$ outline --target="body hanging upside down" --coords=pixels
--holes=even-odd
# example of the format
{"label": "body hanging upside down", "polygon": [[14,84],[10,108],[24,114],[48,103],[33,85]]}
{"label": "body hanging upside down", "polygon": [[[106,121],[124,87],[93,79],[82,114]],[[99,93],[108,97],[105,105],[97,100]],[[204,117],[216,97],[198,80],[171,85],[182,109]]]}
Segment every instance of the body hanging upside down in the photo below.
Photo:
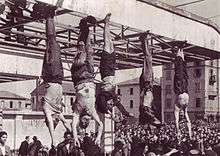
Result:
{"label": "body hanging upside down", "polygon": [[45,115],[46,124],[47,124],[51,138],[51,145],[54,150],[56,146],[54,133],[57,123],[53,121],[54,116],[56,116],[56,122],[58,118],[60,120],[61,120],[63,124],[67,131],[69,131],[69,129],[67,125],[67,123],[62,113],[62,108],[63,110],[64,105],[62,101],[62,90],[63,72],[63,68],[61,60],[61,53],[60,48],[56,40],[56,34],[55,30],[54,21],[55,8],[53,7],[54,8],[47,6],[49,7],[46,7],[47,12],[46,27],[46,38],[47,36],[46,45],[47,43],[46,51],[44,56],[42,72],[42,79],[44,80],[42,84],[40,85],[44,85],[46,92],[44,98],[42,99],[43,107],[43,111]]}
{"label": "body hanging upside down", "polygon": [[103,19],[104,25],[104,32],[103,36],[104,40],[104,46],[103,50],[101,54],[100,67],[100,71],[102,82],[101,86],[96,99],[96,107],[99,112],[105,114],[110,114],[113,119],[114,119],[112,112],[114,106],[116,106],[124,116],[129,117],[133,116],[133,114],[132,114],[127,111],[126,110],[121,103],[119,95],[116,94],[117,87],[115,83],[115,71],[116,57],[111,37],[110,28],[110,21],[111,13],[107,14],[104,20]]}
{"label": "body hanging upside down", "polygon": [[139,119],[139,123],[143,125],[148,124],[150,124],[156,126],[160,126],[161,124],[161,123],[155,116],[155,114],[152,109],[153,95],[153,76],[152,59],[152,55],[148,45],[148,39],[147,41],[148,32],[144,33],[140,36],[141,45],[144,56],[144,65],[140,78],[140,101],[139,113],[140,111]]}
{"label": "body hanging upside down", "polygon": [[188,80],[187,67],[184,56],[183,49],[178,46],[176,46],[173,48],[173,52],[177,55],[176,56],[174,63],[174,68],[175,72],[174,79],[174,91],[176,95],[176,102],[174,113],[176,126],[178,139],[180,139],[181,131],[180,133],[179,123],[180,111],[183,111],[183,113],[186,119],[189,133],[190,140],[192,137],[191,126],[191,122],[188,113],[188,107],[187,107],[189,102],[188,85]]}
{"label": "body hanging upside down", "polygon": [[80,142],[78,138],[77,129],[78,126],[82,128],[82,129],[86,129],[88,126],[92,117],[98,124],[98,133],[95,142],[98,145],[100,145],[101,137],[103,129],[103,124],[100,119],[95,108],[95,87],[94,78],[95,78],[93,58],[94,53],[92,47],[91,48],[90,32],[89,28],[88,23],[93,23],[93,25],[96,21],[94,17],[89,16],[80,20],[80,34],[78,40],[78,51],[71,68],[72,80],[74,84],[76,92],[76,99],[73,105],[72,106],[73,111],[72,126],[74,141],[76,146],[80,146]]}

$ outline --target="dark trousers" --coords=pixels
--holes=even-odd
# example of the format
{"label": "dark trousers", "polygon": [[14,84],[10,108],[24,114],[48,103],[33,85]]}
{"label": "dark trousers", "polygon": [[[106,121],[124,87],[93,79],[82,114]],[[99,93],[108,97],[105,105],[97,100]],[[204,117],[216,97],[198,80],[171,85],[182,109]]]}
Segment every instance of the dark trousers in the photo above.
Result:
{"label": "dark trousers", "polygon": [[48,18],[46,22],[46,31],[47,41],[46,39],[47,45],[46,51],[45,53],[43,63],[42,76],[44,80],[44,81],[49,82],[58,83],[62,83],[63,77],[63,68],[61,58],[61,51],[59,45],[56,40],[56,35],[54,23],[54,19],[52,18]]}

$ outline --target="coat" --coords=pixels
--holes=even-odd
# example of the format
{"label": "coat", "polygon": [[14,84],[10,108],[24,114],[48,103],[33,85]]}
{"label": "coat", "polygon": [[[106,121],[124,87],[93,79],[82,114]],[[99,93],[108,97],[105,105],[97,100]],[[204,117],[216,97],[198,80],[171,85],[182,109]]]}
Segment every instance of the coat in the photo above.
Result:
{"label": "coat", "polygon": [[20,146],[19,151],[19,155],[22,156],[27,156],[28,152],[28,147],[29,145],[27,141],[23,141]]}

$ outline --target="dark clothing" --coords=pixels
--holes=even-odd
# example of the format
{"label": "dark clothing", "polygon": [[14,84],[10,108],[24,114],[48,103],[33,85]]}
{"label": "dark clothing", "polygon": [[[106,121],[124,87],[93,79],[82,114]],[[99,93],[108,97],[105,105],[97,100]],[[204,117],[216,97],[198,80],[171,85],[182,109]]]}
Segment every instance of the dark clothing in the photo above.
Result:
{"label": "dark clothing", "polygon": [[28,150],[28,152],[29,156],[38,156],[38,153],[39,151],[42,147],[42,145],[40,141],[38,140],[33,142],[32,142],[29,147]]}
{"label": "dark clothing", "polygon": [[111,154],[111,156],[125,156],[125,155],[122,150],[120,150],[114,149]]}
{"label": "dark clothing", "polygon": [[116,57],[115,52],[114,52],[110,54],[108,52],[104,51],[101,54],[100,66],[100,70],[101,78],[102,79],[108,76],[114,76],[115,74],[115,73]]}
{"label": "dark clothing", "polygon": [[82,150],[84,151],[85,155],[86,156],[101,156],[101,150],[94,142],[90,137],[87,136],[83,138]]}
{"label": "dark clothing", "polygon": [[26,140],[22,142],[20,146],[19,151],[20,156],[27,156],[28,152],[28,147],[29,145],[27,141]]}
{"label": "dark clothing", "polygon": [[152,91],[153,87],[153,73],[152,62],[152,58],[151,51],[149,50],[147,41],[142,41],[142,46],[143,52],[145,56],[144,62],[144,66],[142,70],[142,73],[139,80],[140,84],[139,83],[140,87],[140,91],[142,92],[143,90],[144,92],[148,91]]}
{"label": "dark clothing", "polygon": [[174,82],[174,92],[178,95],[185,93],[183,92],[188,93],[188,88],[187,90],[188,84],[188,77],[187,70],[186,66],[187,66],[183,59],[179,56],[177,56],[174,62],[175,69]]}
{"label": "dark clothing", "polygon": [[[116,96],[115,93],[111,92],[113,93],[105,91],[102,91],[97,95],[96,100],[96,107],[97,111],[101,113],[106,114],[108,113],[108,109],[111,113],[114,106],[116,106],[123,115],[128,116],[129,116],[129,112],[127,112],[127,111],[121,103],[117,94]],[[113,104],[109,104],[108,101],[109,100],[113,99],[111,100],[113,100]]]}
{"label": "dark clothing", "polygon": [[73,63],[71,68],[72,80],[75,86],[76,86],[82,83],[93,82],[95,77],[93,64],[93,60],[91,58],[90,60],[88,55],[85,62],[81,64],[81,61],[78,61],[83,58],[81,58],[83,54],[82,53],[78,53],[74,60],[74,63]]}
{"label": "dark clothing", "polygon": [[64,141],[62,142],[59,144],[58,143],[57,150],[57,156],[84,156],[83,152],[82,151],[81,152],[79,148],[75,147],[73,142],[70,142],[69,144],[69,148],[68,150],[66,145],[68,144],[68,143]]}
{"label": "dark clothing", "polygon": [[62,84],[62,79],[63,81],[64,75],[63,68],[61,58],[61,51],[59,45],[56,40],[56,35],[54,23],[54,19],[52,18],[48,18],[46,22],[46,26],[47,46],[46,51],[44,56],[42,73],[42,77],[45,82],[50,83],[57,83]]}

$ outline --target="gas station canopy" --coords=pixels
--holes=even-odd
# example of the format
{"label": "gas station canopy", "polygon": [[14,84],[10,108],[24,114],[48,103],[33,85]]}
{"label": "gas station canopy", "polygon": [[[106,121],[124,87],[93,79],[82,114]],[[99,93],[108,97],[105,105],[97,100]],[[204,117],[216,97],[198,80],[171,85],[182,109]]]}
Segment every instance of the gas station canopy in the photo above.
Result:
{"label": "gas station canopy", "polygon": [[[149,31],[149,38],[150,48],[153,54],[153,65],[162,65],[172,62],[174,57],[171,51],[172,45],[179,41],[187,41],[184,51],[186,56],[186,61],[202,61],[220,58],[220,32],[218,26],[208,20],[167,5],[156,0],[80,0],[40,0],[36,1],[32,0],[4,0],[7,5],[0,18],[0,53],[38,59],[42,59],[45,49],[45,19],[34,18],[32,15],[34,14],[33,6],[38,2],[42,2],[46,4],[58,6],[55,19],[56,24],[57,38],[62,50],[62,58],[64,63],[70,63],[76,54],[76,44],[79,32],[78,26],[81,18],[91,15],[95,17],[99,20],[103,19],[107,13],[111,12],[111,31],[117,56],[117,69],[125,69],[142,67],[144,57],[141,51],[139,38],[140,34]],[[95,52],[95,65],[99,66],[100,55],[103,47],[103,24],[98,24],[93,26],[92,41]],[[25,2],[26,5],[19,5],[18,2]],[[12,9],[21,10],[17,12],[13,13]]]}

